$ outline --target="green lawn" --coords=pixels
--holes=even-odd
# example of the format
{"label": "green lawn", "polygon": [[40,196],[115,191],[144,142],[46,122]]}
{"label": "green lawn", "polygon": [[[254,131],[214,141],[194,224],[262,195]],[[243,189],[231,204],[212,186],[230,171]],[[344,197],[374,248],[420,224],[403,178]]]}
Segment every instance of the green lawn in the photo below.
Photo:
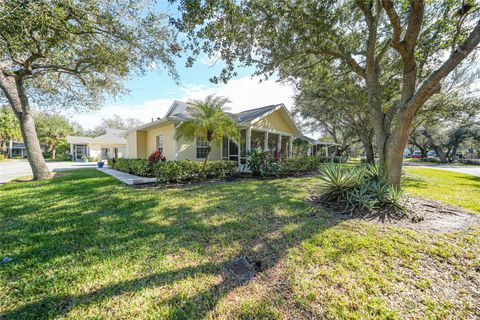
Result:
{"label": "green lawn", "polygon": [[[447,234],[420,233],[358,220],[341,220],[308,204],[305,199],[318,182],[315,178],[304,178],[238,182],[176,189],[134,189],[124,187],[112,178],[91,168],[62,173],[50,181],[10,183],[0,187],[0,257],[9,256],[13,261],[0,267],[0,318],[128,318],[192,319],[207,318],[236,319],[361,318],[474,318],[480,316],[478,297],[470,290],[479,291],[480,280],[475,268],[480,266],[480,229]],[[407,191],[464,205],[480,212],[480,206],[475,194],[480,188],[480,180],[457,174],[445,178],[445,171],[408,168]],[[258,262],[261,270],[248,285],[237,286],[223,276],[222,265],[242,254]],[[469,186],[462,192],[447,193],[438,181]]]}
{"label": "green lawn", "polygon": [[480,212],[480,177],[448,171],[422,168],[409,167],[405,167],[406,175],[403,184],[406,191],[410,194],[416,196],[433,199],[454,205],[461,206],[476,211]]}

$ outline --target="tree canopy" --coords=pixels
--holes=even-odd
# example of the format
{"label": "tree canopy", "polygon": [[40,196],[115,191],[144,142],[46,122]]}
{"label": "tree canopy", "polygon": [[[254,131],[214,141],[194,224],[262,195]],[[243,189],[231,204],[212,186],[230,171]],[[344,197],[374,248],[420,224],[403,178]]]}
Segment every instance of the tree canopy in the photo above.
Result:
{"label": "tree canopy", "polygon": [[129,76],[162,66],[166,66],[170,73],[175,77],[173,57],[177,52],[164,15],[156,11],[154,1],[120,0],[84,0],[80,1],[66,0],[13,0],[0,2],[0,87],[21,125],[23,138],[28,151],[28,157],[35,179],[49,178],[49,172],[42,157],[30,104],[38,107],[47,105],[55,110],[60,107],[73,108],[94,108],[99,106],[107,94],[116,95],[124,91],[123,81]]}
{"label": "tree canopy", "polygon": [[[439,91],[443,80],[468,57],[475,58],[472,54],[480,41],[480,11],[475,1],[461,1],[447,0],[435,1],[413,0],[407,1],[373,0],[272,1],[256,0],[244,2],[222,1],[169,0],[177,3],[182,16],[171,22],[187,36],[184,46],[192,61],[201,53],[214,57],[219,56],[227,65],[213,81],[227,81],[236,75],[235,66],[255,66],[255,73],[269,76],[287,66],[292,77],[296,76],[291,66],[295,65],[299,69],[312,69],[318,62],[331,61],[343,65],[360,78],[366,89],[368,114],[374,129],[382,176],[392,184],[399,185],[403,153],[412,121],[418,111],[432,95]],[[399,85],[387,100],[382,96],[394,79]]]}
{"label": "tree canopy", "polygon": [[45,145],[47,149],[50,154],[52,159],[56,159],[57,148],[61,145],[66,144],[66,137],[74,132],[75,128],[69,121],[66,117],[58,114],[51,114],[44,112],[35,115],[37,133],[39,138],[39,141]]}
{"label": "tree canopy", "polygon": [[138,119],[134,118],[123,118],[116,114],[115,114],[110,117],[106,118],[102,118],[102,120],[100,124],[96,126],[93,130],[87,131],[87,135],[96,136],[104,134],[108,128],[125,130],[129,130],[134,128],[143,124],[143,122]]}

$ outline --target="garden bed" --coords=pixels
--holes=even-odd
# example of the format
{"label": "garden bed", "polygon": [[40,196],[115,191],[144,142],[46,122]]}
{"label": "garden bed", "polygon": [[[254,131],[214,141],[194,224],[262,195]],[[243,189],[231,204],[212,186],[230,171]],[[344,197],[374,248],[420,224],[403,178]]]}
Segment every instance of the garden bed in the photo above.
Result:
{"label": "garden bed", "polygon": [[418,231],[427,231],[445,233],[462,230],[467,230],[476,224],[480,222],[480,218],[476,215],[460,207],[448,205],[440,202],[421,198],[408,198],[403,204],[404,208],[404,212],[389,212],[384,209],[374,209],[367,213],[363,212],[347,211],[342,207],[323,201],[320,197],[312,196],[306,199],[318,207],[334,213],[341,219],[359,219],[376,223],[391,224],[397,227],[405,228]]}

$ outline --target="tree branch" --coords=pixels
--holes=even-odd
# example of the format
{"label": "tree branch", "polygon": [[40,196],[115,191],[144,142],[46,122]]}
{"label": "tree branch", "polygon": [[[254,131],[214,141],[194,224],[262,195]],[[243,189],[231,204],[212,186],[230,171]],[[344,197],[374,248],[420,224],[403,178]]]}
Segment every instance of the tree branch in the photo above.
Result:
{"label": "tree branch", "polygon": [[468,37],[450,56],[442,65],[427,78],[414,95],[405,106],[405,109],[410,113],[415,114],[423,103],[427,101],[429,97],[435,93],[439,88],[440,82],[476,48],[480,42],[480,19],[477,24]]}

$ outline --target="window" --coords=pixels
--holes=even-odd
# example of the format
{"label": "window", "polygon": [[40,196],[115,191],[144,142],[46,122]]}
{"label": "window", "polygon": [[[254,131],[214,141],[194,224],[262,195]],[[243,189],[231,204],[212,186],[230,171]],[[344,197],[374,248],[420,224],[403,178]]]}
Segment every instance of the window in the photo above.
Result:
{"label": "window", "polygon": [[164,137],[163,135],[159,135],[157,136],[156,137],[156,149],[159,150],[162,154],[163,156],[163,147]]}
{"label": "window", "polygon": [[207,155],[208,145],[207,141],[204,139],[200,137],[197,137],[196,142],[196,158],[199,159],[205,159]]}

